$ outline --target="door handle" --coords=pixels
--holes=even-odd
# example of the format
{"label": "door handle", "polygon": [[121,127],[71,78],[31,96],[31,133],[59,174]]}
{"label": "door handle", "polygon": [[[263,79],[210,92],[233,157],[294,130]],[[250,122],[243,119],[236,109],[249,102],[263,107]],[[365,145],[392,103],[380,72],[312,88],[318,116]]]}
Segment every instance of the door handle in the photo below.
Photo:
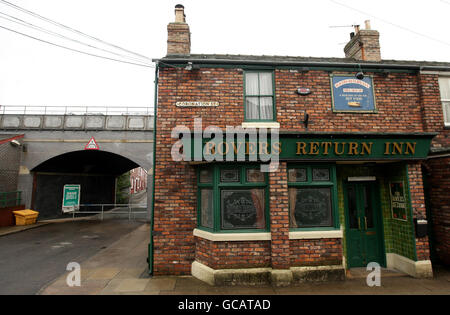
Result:
{"label": "door handle", "polygon": [[365,223],[365,230],[367,230],[367,217],[366,216],[364,217]]}
{"label": "door handle", "polygon": [[361,231],[361,222],[359,217],[358,220],[358,230]]}

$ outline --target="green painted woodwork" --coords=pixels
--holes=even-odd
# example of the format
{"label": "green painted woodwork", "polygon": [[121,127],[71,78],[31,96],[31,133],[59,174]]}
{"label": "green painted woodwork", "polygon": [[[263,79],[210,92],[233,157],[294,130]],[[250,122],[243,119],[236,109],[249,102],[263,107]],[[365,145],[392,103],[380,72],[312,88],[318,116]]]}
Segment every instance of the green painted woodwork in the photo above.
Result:
{"label": "green painted woodwork", "polygon": [[385,267],[385,257],[383,249],[383,241],[381,223],[381,215],[378,191],[376,182],[351,182],[344,185],[344,195],[346,231],[347,255],[347,259],[348,267],[364,267],[371,262],[376,262]]}
{"label": "green painted woodwork", "polygon": [[[247,179],[247,169],[255,169],[259,170],[259,164],[214,164],[203,167],[198,167],[197,172],[197,226],[201,229],[211,232],[230,233],[241,232],[239,233],[265,232],[270,231],[269,194],[268,173],[263,174],[265,178],[264,182],[249,182]],[[265,209],[264,208],[265,222],[265,229],[221,229],[221,191],[224,189],[232,189],[236,190],[245,189],[250,189],[253,188],[260,188],[264,189]],[[201,189],[213,189],[213,228],[202,226],[201,221]],[[227,169],[239,169],[239,182],[220,182],[220,171]],[[212,172],[212,181],[209,183],[200,182],[200,172],[205,169],[210,169]]]}
{"label": "green painted woodwork", "polygon": [[269,155],[279,153],[279,159],[288,161],[293,160],[299,161],[356,160],[412,160],[426,158],[429,151],[432,135],[390,135],[386,136],[376,135],[364,135],[358,136],[353,134],[348,136],[338,135],[281,135],[278,141],[271,141],[270,135],[260,141],[256,139],[249,140],[249,134],[244,134],[231,140],[220,137],[215,137],[211,139],[201,138],[202,146],[196,145],[196,141],[201,141],[190,137],[182,137],[186,158],[197,161],[215,159],[225,159],[229,161],[237,161],[237,156],[242,156],[247,161],[267,160]]}

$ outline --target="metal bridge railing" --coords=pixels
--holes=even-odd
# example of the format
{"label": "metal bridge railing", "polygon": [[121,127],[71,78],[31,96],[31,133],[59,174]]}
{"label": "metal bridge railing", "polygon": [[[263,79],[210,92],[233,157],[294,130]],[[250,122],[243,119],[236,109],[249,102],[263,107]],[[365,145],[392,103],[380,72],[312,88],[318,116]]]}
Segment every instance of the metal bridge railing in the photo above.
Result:
{"label": "metal bridge railing", "polygon": [[0,105],[0,114],[5,115],[5,114],[28,115],[144,115],[149,116],[154,114],[154,107],[149,107],[111,106],[48,106],[26,105]]}
{"label": "metal bridge railing", "polygon": [[[86,211],[74,210],[67,213],[72,213],[74,219],[76,214],[101,214],[101,220],[103,220],[105,214],[128,214],[128,219],[131,220],[132,215],[134,220],[136,214],[146,214],[148,211],[133,211],[133,209],[147,209],[147,205],[137,204],[79,204],[80,209],[83,207],[92,208],[96,207],[100,210],[90,210]],[[118,208],[123,208],[128,210],[126,211],[117,211]]]}
{"label": "metal bridge railing", "polygon": [[0,192],[0,208],[12,207],[20,205],[22,198],[22,191],[13,191],[11,192]]}

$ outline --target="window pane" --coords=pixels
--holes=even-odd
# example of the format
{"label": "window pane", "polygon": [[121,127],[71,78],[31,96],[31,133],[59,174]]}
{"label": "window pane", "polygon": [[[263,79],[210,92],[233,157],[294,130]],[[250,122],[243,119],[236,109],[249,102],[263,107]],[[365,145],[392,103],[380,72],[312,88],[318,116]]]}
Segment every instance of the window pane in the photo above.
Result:
{"label": "window pane", "polygon": [[223,229],[261,229],[265,227],[265,217],[264,213],[265,205],[264,189],[252,189],[250,190],[222,190],[221,195],[221,214],[222,218],[221,227]]}
{"label": "window pane", "polygon": [[314,181],[328,181],[330,180],[330,176],[329,169],[323,168],[314,168],[312,171],[313,182]]}
{"label": "window pane", "polygon": [[259,95],[258,80],[258,73],[247,73],[246,72],[245,77],[246,95]]}
{"label": "window pane", "polygon": [[247,97],[246,100],[246,119],[259,119],[259,111],[258,106],[259,108],[259,98],[257,97]]}
{"label": "window pane", "polygon": [[301,168],[299,169],[289,169],[288,174],[288,181],[291,182],[306,182],[307,180],[307,172],[305,168]]}
{"label": "window pane", "polygon": [[258,169],[247,169],[247,182],[265,182],[265,180],[264,173],[263,173]]}
{"label": "window pane", "polygon": [[332,215],[331,192],[331,188],[295,188],[296,192],[295,197],[291,196],[290,201],[291,205],[290,209],[291,223],[291,227],[317,227],[332,226]]}
{"label": "window pane", "polygon": [[444,122],[448,124],[450,123],[450,101],[448,102],[443,102],[444,112]]}
{"label": "window pane", "polygon": [[261,72],[260,74],[259,72],[259,77],[260,91],[259,95],[273,95],[272,80],[272,73],[266,72]]}
{"label": "window pane", "polygon": [[268,119],[272,120],[273,118],[273,101],[272,97],[261,97],[260,100],[260,119]]}
{"label": "window pane", "polygon": [[212,171],[209,169],[202,169],[204,170],[200,170],[200,183],[212,183]]}
{"label": "window pane", "polygon": [[220,171],[220,178],[221,182],[239,182],[240,180],[239,173],[239,169],[224,169]]}
{"label": "window pane", "polygon": [[213,228],[213,190],[211,189],[202,189],[201,192],[201,221],[200,225],[204,227]]}
{"label": "window pane", "polygon": [[441,98],[443,100],[450,100],[450,78],[439,78],[439,82]]}

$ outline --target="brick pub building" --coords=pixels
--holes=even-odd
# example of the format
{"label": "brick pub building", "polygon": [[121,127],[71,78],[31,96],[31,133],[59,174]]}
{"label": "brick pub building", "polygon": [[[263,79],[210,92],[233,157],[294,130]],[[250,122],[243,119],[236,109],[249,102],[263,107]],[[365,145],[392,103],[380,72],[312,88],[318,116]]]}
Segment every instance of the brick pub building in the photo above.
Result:
{"label": "brick pub building", "polygon": [[[154,196],[152,236],[149,247],[150,269],[154,275],[192,275],[212,284],[256,283],[269,282],[281,285],[308,280],[345,279],[346,271],[356,267],[365,267],[371,262],[419,277],[432,277],[431,249],[439,261],[449,263],[449,236],[450,140],[448,127],[450,123],[450,63],[381,60],[379,35],[367,22],[364,30],[357,27],[345,49],[345,58],[328,58],[190,54],[190,28],[186,22],[183,5],[176,5],[175,22],[168,25],[167,57],[157,60]],[[230,150],[239,151],[242,144],[246,154],[268,152],[279,155],[279,166],[273,172],[261,172],[262,161],[208,161],[204,158],[176,161],[172,158],[174,145],[180,140],[171,133],[180,124],[194,131],[194,119],[200,119],[203,127],[216,126],[225,131],[227,126],[268,130],[267,140],[258,137],[257,144],[224,138],[214,146],[203,142],[205,152],[227,154]],[[182,154],[190,155],[184,146]],[[270,138],[276,132],[280,138]]]}

